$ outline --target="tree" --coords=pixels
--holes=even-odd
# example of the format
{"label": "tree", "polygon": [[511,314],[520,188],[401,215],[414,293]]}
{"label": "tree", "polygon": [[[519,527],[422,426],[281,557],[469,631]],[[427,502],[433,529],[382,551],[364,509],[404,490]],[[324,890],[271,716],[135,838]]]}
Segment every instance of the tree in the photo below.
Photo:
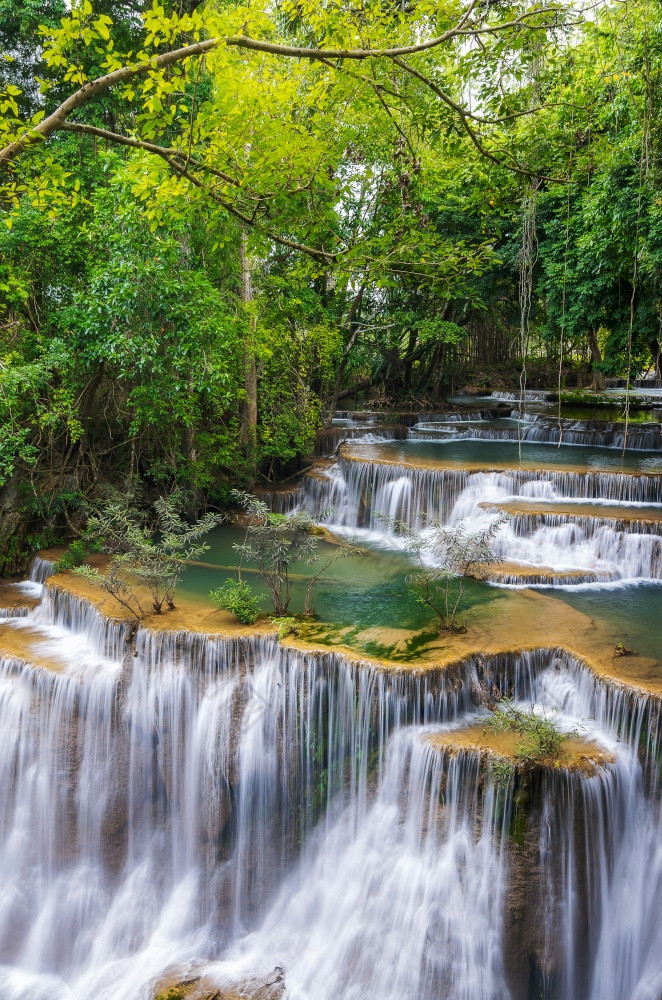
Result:
{"label": "tree", "polygon": [[448,526],[429,520],[422,530],[415,529],[408,523],[378,512],[377,517],[392,531],[403,537],[405,551],[414,563],[415,569],[407,578],[407,582],[416,595],[419,602],[432,610],[437,617],[441,632],[464,632],[466,627],[457,620],[457,614],[465,593],[466,579],[496,560],[490,544],[503,522],[504,518],[497,518],[486,528],[476,532],[467,531],[463,520]]}
{"label": "tree", "polygon": [[74,568],[74,572],[99,585],[125,608],[138,621],[145,615],[139,596],[139,588],[144,587],[151,597],[153,614],[161,614],[164,606],[173,611],[175,590],[182,571],[188,562],[199,559],[209,547],[201,539],[223,519],[220,515],[206,514],[191,526],[184,521],[181,513],[185,498],[179,490],[154,501],[151,510],[145,510],[140,504],[137,483],[131,482],[124,492],[108,489],[106,498],[88,520],[87,537],[100,542],[102,550],[110,555],[109,569],[104,571],[86,566]]}
{"label": "tree", "polygon": [[[290,573],[291,567],[297,563],[312,565],[318,557],[319,527],[307,512],[301,511],[286,515],[272,513],[262,501],[249,494],[233,491],[233,498],[244,508],[248,520],[244,542],[233,546],[243,560],[253,560],[271,596],[275,616],[282,617],[287,615],[291,598],[292,579]],[[355,554],[357,550],[348,545],[338,545],[311,577],[305,594],[304,614],[312,614],[312,595],[315,583],[337,560]],[[331,513],[330,509],[320,514],[321,519]],[[238,572],[241,584],[241,563]]]}
{"label": "tree", "polygon": [[[0,129],[9,152],[0,173],[0,478],[25,506],[62,510],[59,530],[76,514],[70,499],[135,472],[162,493],[176,485],[221,504],[230,488],[291,475],[314,450],[316,428],[344,397],[366,390],[394,406],[437,407],[451,386],[492,379],[494,364],[504,365],[506,380],[534,356],[548,361],[546,378],[570,364],[584,376],[592,343],[596,380],[659,367],[660,184],[655,150],[660,138],[659,11],[650,3],[599,8],[589,18],[555,3],[468,6],[419,0],[401,10],[370,2],[355,10],[307,1],[293,5],[146,5],[139,0],[75,2],[63,16],[58,2],[0,4],[0,36],[27,60],[5,63]],[[522,243],[522,199],[535,181],[538,259],[532,275],[529,357],[521,357],[517,262]]]}

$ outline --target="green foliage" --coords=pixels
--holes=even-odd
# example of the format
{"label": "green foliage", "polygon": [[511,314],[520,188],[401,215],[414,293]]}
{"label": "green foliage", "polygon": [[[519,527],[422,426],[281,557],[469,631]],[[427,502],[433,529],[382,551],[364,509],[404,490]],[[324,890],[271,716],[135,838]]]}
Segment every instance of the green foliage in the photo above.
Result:
{"label": "green foliage", "polygon": [[277,629],[278,640],[281,641],[291,635],[296,636],[300,635],[301,625],[294,616],[279,617],[272,618],[272,623]]}
{"label": "green foliage", "polygon": [[160,991],[155,997],[154,1000],[186,1000],[189,991],[187,990],[185,986],[172,986]]}
{"label": "green foliage", "polygon": [[109,488],[105,498],[88,519],[87,537],[99,543],[102,551],[110,555],[110,563],[107,571],[81,566],[74,570],[115,598],[134,618],[141,619],[146,613],[141,603],[140,588],[144,587],[151,597],[152,611],[156,614],[162,613],[163,607],[174,609],[174,593],[180,574],[187,563],[200,558],[209,547],[201,540],[221,519],[220,515],[206,514],[190,526],[181,515],[186,498],[179,490],[154,501],[150,510],[141,505],[138,484],[131,480],[124,491]]}
{"label": "green foliage", "polygon": [[553,763],[557,760],[570,735],[561,731],[553,720],[544,715],[540,715],[533,710],[525,711],[517,707],[511,699],[504,698],[499,703],[494,713],[488,722],[488,726],[495,731],[514,732],[519,738],[516,744],[515,753],[517,764],[525,768],[530,768],[543,763]]}
{"label": "green foliage", "polygon": [[[306,511],[298,511],[289,515],[272,513],[264,502],[249,494],[233,491],[234,500],[244,508],[248,521],[244,543],[233,546],[243,560],[253,560],[270,594],[276,617],[284,620],[290,604],[292,580],[289,572],[293,565],[299,563],[310,567],[319,560],[319,526]],[[311,603],[314,586],[322,575],[339,559],[362,554],[360,550],[350,545],[335,545],[328,555],[321,560],[316,571],[311,575],[305,596],[304,613],[310,615],[314,614]],[[322,519],[332,513],[332,507],[320,513]]]}
{"label": "green foliage", "polygon": [[[595,375],[629,375],[660,365],[661,178],[656,150],[662,135],[660,10],[648,0],[597,9],[566,24],[556,6],[486,5],[470,12],[481,44],[458,38],[405,59],[327,60],[281,58],[235,44],[247,36],[293,46],[369,47],[373,51],[441,35],[458,20],[457,3],[419,0],[396,11],[372,0],[358,8],[314,3],[214,4],[0,0],[0,146],[34,128],[81,84],[127,64],[142,71],[77,109],[68,125],[89,131],[59,131],[46,141],[29,145],[0,177],[0,484],[30,479],[40,497],[58,490],[87,495],[102,481],[119,482],[135,471],[163,493],[179,486],[218,501],[233,487],[291,474],[311,451],[323,411],[354,390],[371,388],[385,401],[437,402],[466,378],[468,357],[476,362],[476,380],[487,388],[494,360],[518,369],[518,259],[522,235],[522,201],[536,188],[537,244],[529,353],[572,362],[571,373],[588,368],[591,342]],[[231,39],[197,58],[158,68],[153,57],[197,39]],[[247,432],[245,368],[249,359],[257,374],[257,425]],[[239,254],[244,240],[253,296],[246,302]],[[506,27],[523,14],[534,30]],[[457,112],[471,93],[471,117]]]}
{"label": "green foliage", "polygon": [[101,547],[98,541],[84,539],[80,538],[75,540],[70,543],[64,555],[56,562],[54,570],[56,572],[73,569],[82,565],[86,562],[92,552],[99,551]]}
{"label": "green foliage", "polygon": [[272,513],[264,502],[249,494],[233,491],[234,500],[245,509],[248,520],[245,541],[234,547],[242,559],[254,561],[270,594],[276,617],[285,617],[290,604],[292,583],[290,572],[292,565],[298,563],[308,565],[315,561],[318,547],[317,524],[306,511],[287,515]]}
{"label": "green foliage", "polygon": [[491,763],[491,770],[496,786],[503,788],[508,787],[512,781],[515,773],[515,768],[512,762],[502,758],[498,758]]}
{"label": "green foliage", "polygon": [[254,623],[258,618],[261,601],[260,595],[255,594],[251,586],[243,580],[237,580],[227,579],[221,586],[210,592],[210,596],[214,604],[232,614],[240,623],[249,625]]}
{"label": "green foliage", "polygon": [[490,544],[499,529],[505,521],[504,517],[497,518],[486,528],[477,532],[468,532],[463,520],[446,526],[429,519],[421,531],[408,524],[377,511],[375,516],[403,538],[405,551],[415,564],[415,570],[407,578],[407,583],[420,603],[430,608],[436,615],[441,632],[464,632],[466,627],[456,618],[464,596],[466,578],[481,572],[496,559]]}

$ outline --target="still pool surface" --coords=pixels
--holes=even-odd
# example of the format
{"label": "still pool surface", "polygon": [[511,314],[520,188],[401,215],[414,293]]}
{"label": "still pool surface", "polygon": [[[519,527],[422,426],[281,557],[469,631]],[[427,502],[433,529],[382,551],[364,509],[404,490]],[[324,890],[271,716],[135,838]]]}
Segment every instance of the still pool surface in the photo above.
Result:
{"label": "still pool surface", "polygon": [[[413,566],[404,554],[388,548],[366,547],[362,554],[337,561],[315,587],[313,605],[320,622],[335,626],[354,626],[362,629],[388,627],[412,630],[429,630],[434,624],[433,616],[418,600],[406,583]],[[662,661],[662,583],[542,589],[547,597],[570,605],[593,619],[597,627],[617,635],[624,644],[645,656]],[[244,530],[224,525],[209,536],[210,551],[205,556],[206,564],[188,567],[178,589],[183,595],[210,602],[208,593],[236,574],[237,555],[232,546],[244,540]],[[479,607],[515,599],[513,591],[468,579],[461,615],[471,616]],[[329,543],[319,542],[320,559],[312,565],[299,564],[292,568],[293,585],[291,612],[302,613],[309,578],[334,549]],[[268,593],[254,567],[248,564],[243,567],[244,576],[264,598],[261,611],[269,613]],[[547,603],[545,613],[554,625],[554,605]]]}
{"label": "still pool surface", "polygon": [[[406,463],[437,461],[442,462],[477,464],[487,467],[496,464],[518,467],[519,463],[518,442],[486,440],[448,440],[430,441],[404,440],[375,445],[347,445],[348,452],[366,460],[377,459]],[[662,456],[659,451],[627,451],[624,457],[620,450],[604,447],[576,445],[562,445],[522,442],[521,447],[522,465],[527,466],[536,466],[560,468],[584,468],[589,471],[593,470],[639,472],[662,474]]]}
{"label": "still pool surface", "polygon": [[624,644],[645,656],[662,661],[662,582],[615,587],[579,588],[559,590],[544,589],[543,593],[565,602],[594,619],[596,625],[618,631]]}

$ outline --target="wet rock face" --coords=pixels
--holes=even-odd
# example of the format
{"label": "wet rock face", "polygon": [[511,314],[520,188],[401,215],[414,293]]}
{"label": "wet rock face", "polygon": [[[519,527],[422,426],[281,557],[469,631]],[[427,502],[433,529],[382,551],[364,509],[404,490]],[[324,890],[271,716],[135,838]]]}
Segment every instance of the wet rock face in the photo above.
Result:
{"label": "wet rock face", "polygon": [[536,788],[537,795],[529,788],[520,790],[514,797],[510,832],[508,889],[506,894],[504,935],[505,951],[504,957],[508,980],[514,1000],[528,1000],[533,996],[553,996],[547,991],[557,977],[563,958],[555,944],[558,931],[559,915],[553,905],[553,890],[559,877],[557,872],[550,878],[550,869],[542,870],[540,863],[540,826],[544,809]]}
{"label": "wet rock face", "polygon": [[[600,917],[594,910],[596,888],[604,873],[600,871],[601,847],[609,848],[610,837],[595,810],[596,802],[582,791],[582,774],[542,775],[515,791],[509,835],[508,871],[504,918],[504,962],[513,1000],[530,1000],[541,997],[545,1000],[559,1000],[590,995],[590,980],[596,957]],[[600,832],[606,843],[600,844]],[[588,843],[594,848],[587,852]]]}
{"label": "wet rock face", "polygon": [[10,486],[0,491],[0,576],[7,576],[25,572],[29,559],[29,554],[24,550],[23,545],[28,526],[25,515],[20,512],[21,503],[18,492]]}
{"label": "wet rock face", "polygon": [[285,972],[281,967],[275,967],[269,975],[257,976],[231,983],[220,985],[216,984],[206,977],[193,975],[179,981],[164,981],[159,984],[152,1000],[280,1000],[286,996]]}

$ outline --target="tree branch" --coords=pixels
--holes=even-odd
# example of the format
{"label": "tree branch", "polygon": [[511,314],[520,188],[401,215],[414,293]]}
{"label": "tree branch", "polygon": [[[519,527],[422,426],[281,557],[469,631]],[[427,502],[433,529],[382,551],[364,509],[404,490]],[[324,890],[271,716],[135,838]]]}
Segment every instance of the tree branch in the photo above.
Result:
{"label": "tree branch", "polygon": [[478,1],[472,0],[470,4],[454,27],[434,38],[413,45],[382,49],[318,49],[307,47],[297,47],[268,42],[244,36],[226,39],[227,45],[293,58],[343,60],[347,59],[360,60],[406,55],[429,50],[459,35],[465,27]]}
{"label": "tree branch", "polygon": [[[473,0],[455,26],[435,37],[413,45],[379,49],[322,49],[307,47],[291,46],[255,39],[244,35],[226,39],[224,44],[291,58],[319,60],[359,60],[386,58],[395,58],[427,51],[457,37],[497,33],[519,27],[531,27],[526,23],[530,18],[543,14],[566,13],[566,8],[562,6],[547,7],[543,6],[523,13],[520,17],[491,27],[467,26],[468,21],[476,6],[478,0]],[[549,28],[547,24],[533,27]]]}
{"label": "tree branch", "polygon": [[480,154],[496,164],[521,175],[534,178],[552,183],[567,183],[563,178],[549,177],[523,167],[516,163],[507,161],[488,150],[483,144],[481,139],[468,122],[468,118],[474,117],[448,95],[432,80],[405,62],[396,57],[392,57],[392,61],[401,68],[412,75],[423,83],[450,108],[458,114],[463,127]]}
{"label": "tree branch", "polygon": [[155,56],[147,62],[123,67],[87,83],[63,102],[53,113],[20,137],[0,150],[0,167],[4,166],[12,161],[26,148],[48,138],[63,125],[72,112],[88,103],[103,92],[136,76],[144,75],[152,70],[166,67],[196,55],[204,54],[220,44],[221,39],[210,39]]}
{"label": "tree branch", "polygon": [[185,164],[210,173],[230,184],[239,188],[241,187],[241,183],[226,173],[199,161],[173,148],[163,147],[137,138],[115,133],[105,129],[74,122],[65,122],[57,130],[89,135],[117,144],[148,151],[167,159],[176,158],[184,160]]}
{"label": "tree branch", "polygon": [[[190,170],[190,166],[208,172],[237,187],[241,187],[240,183],[227,174],[190,157],[176,150],[92,126],[75,123],[63,123],[57,130],[90,135],[121,145],[145,150],[161,157],[173,171],[186,179],[194,186],[207,193],[209,197],[244,224],[250,226],[255,226],[255,221],[230,202],[220,196],[217,192],[203,184]],[[337,255],[296,242],[269,230],[268,237],[283,246],[302,252],[315,259],[327,262],[333,262]],[[307,184],[301,191],[306,190]],[[186,162],[180,163],[180,159]]]}

